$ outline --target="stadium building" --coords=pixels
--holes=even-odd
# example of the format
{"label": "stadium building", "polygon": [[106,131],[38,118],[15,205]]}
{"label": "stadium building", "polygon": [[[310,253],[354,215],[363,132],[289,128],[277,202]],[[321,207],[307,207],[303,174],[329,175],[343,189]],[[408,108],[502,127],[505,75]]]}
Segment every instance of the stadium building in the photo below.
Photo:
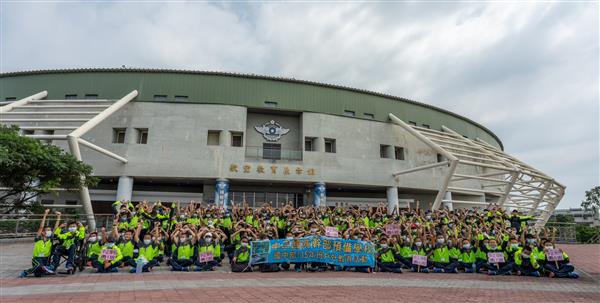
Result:
{"label": "stadium building", "polygon": [[505,153],[500,139],[485,127],[456,113],[407,99],[360,89],[293,79],[215,72],[123,68],[29,71],[0,74],[0,124],[18,125],[23,135],[58,145],[94,167],[94,174],[102,179],[97,187],[41,197],[44,204],[66,205],[73,204],[82,205],[93,226],[92,213],[107,213],[115,200],[204,201],[224,205],[246,201],[253,206],[270,200],[275,207],[289,200],[296,205],[365,205],[386,202],[389,209],[408,206],[435,209],[445,206],[451,208],[484,207],[491,202],[538,216],[537,225],[543,225],[563,196],[565,187],[545,174]]}

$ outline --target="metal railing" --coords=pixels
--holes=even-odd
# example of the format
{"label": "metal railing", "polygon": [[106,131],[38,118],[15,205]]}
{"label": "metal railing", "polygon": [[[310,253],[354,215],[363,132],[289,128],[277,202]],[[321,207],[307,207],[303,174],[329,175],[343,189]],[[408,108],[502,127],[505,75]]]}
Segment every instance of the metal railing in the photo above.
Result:
{"label": "metal railing", "polygon": [[[0,214],[0,238],[11,238],[30,237],[35,236],[39,228],[43,215],[39,214]],[[96,224],[96,228],[104,227],[108,229],[112,228],[112,223],[114,219],[114,214],[95,214],[94,216]],[[67,223],[73,221],[79,221],[86,226],[88,225],[86,214],[63,214],[61,217],[61,223]],[[46,226],[54,227],[56,220],[56,214],[49,214],[46,220]]]}
{"label": "metal railing", "polygon": [[556,228],[555,238],[556,243],[577,243],[576,230],[576,223],[566,222],[547,222],[545,226],[549,232],[549,238],[552,234]]}
{"label": "metal railing", "polygon": [[288,149],[281,149],[267,148],[260,146],[246,146],[245,153],[246,158],[264,159],[271,160],[291,160],[298,161],[302,160],[302,150]]}

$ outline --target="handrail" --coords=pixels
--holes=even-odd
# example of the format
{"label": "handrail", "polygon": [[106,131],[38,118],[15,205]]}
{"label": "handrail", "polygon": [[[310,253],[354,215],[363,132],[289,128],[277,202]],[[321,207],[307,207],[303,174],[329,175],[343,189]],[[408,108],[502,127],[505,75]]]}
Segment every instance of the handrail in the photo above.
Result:
{"label": "handrail", "polygon": [[0,114],[5,113],[11,110],[15,107],[16,107],[27,104],[29,101],[42,99],[46,97],[48,93],[47,91],[43,91],[38,93],[10,103],[6,105],[0,107]]}

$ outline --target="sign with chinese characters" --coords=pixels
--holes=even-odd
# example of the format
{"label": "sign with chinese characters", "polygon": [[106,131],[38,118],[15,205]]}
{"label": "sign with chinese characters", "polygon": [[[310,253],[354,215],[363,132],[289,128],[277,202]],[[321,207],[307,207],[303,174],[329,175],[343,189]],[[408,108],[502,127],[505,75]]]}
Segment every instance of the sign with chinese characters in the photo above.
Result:
{"label": "sign with chinese characters", "polygon": [[320,262],[342,266],[366,266],[373,267],[375,264],[375,248],[371,242],[355,240],[348,240],[344,239],[314,236],[293,239],[282,239],[263,241],[252,241],[251,258],[252,264],[268,263],[297,262]]}
{"label": "sign with chinese characters", "polygon": [[426,267],[427,265],[427,260],[428,262],[427,256],[415,255],[413,255],[412,259],[412,263],[413,265],[424,266]]}
{"label": "sign with chinese characters", "polygon": [[400,235],[400,225],[398,224],[388,224],[386,225],[385,226],[385,234],[389,236]]}
{"label": "sign with chinese characters", "polygon": [[111,261],[115,259],[117,254],[117,251],[114,249],[103,249],[101,252],[101,258],[106,261]]}
{"label": "sign with chinese characters", "polygon": [[206,262],[213,261],[214,259],[214,257],[212,253],[210,252],[203,252],[205,253],[200,253],[198,257],[199,257],[199,262],[203,263]]}
{"label": "sign with chinese characters", "polygon": [[327,226],[326,228],[325,226],[326,235],[327,237],[331,237],[335,238],[339,237],[339,235],[338,228],[334,226],[333,227]]}
{"label": "sign with chinese characters", "polygon": [[254,173],[261,174],[282,175],[287,176],[296,175],[300,175],[315,176],[317,172],[315,168],[305,168],[301,166],[279,165],[255,164],[256,165],[248,164],[239,165],[237,164],[229,164],[229,173],[241,173],[245,174]]}
{"label": "sign with chinese characters", "polygon": [[257,132],[261,133],[266,140],[274,142],[279,140],[283,135],[287,134],[291,130],[282,127],[278,122],[272,120],[259,126],[254,127]]}
{"label": "sign with chinese characters", "polygon": [[548,249],[546,253],[547,259],[549,261],[563,261],[563,254],[561,250],[557,249]]}
{"label": "sign with chinese characters", "polygon": [[499,263],[503,263],[505,262],[504,255],[502,252],[488,252],[487,255],[489,264],[490,263],[495,264]]}

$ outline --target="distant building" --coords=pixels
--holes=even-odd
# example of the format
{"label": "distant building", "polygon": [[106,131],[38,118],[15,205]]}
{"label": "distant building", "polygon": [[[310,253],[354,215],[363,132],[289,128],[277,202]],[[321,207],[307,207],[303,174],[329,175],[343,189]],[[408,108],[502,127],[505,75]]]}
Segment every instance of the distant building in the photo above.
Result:
{"label": "distant building", "polygon": [[582,208],[571,208],[567,209],[556,209],[553,213],[553,217],[549,220],[552,221],[558,215],[571,215],[574,217],[575,223],[579,224],[583,224],[591,226],[600,226],[600,212],[596,211],[595,213],[592,209],[586,210]]}

